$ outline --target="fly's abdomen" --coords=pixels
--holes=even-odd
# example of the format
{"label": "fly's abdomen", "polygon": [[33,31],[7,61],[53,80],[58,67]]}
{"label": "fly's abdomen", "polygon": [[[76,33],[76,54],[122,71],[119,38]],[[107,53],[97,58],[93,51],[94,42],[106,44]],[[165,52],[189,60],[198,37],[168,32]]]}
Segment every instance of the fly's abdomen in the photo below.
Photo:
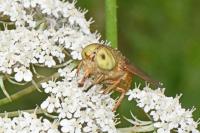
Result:
{"label": "fly's abdomen", "polygon": [[118,87],[119,87],[125,90],[126,91],[128,91],[130,89],[132,81],[133,75],[131,73],[127,72],[123,77],[123,78],[120,83]]}

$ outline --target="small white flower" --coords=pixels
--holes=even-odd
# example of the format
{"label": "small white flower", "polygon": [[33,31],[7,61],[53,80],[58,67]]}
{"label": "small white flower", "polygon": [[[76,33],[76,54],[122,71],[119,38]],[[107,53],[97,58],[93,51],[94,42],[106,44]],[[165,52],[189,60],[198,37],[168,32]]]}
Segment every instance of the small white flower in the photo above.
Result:
{"label": "small white flower", "polygon": [[57,86],[55,82],[51,81],[48,81],[46,84],[46,82],[41,84],[44,89],[45,87],[45,92],[48,93],[52,92],[53,88]]}
{"label": "small white flower", "polygon": [[49,97],[41,104],[41,108],[43,109],[47,109],[47,112],[52,113],[55,109],[60,107],[60,104],[59,99],[52,96],[50,97]]}
{"label": "small white flower", "polygon": [[33,75],[32,75],[31,71],[23,67],[22,67],[18,69],[13,70],[17,73],[15,75],[15,80],[19,82],[23,81],[23,80],[27,82],[32,80]]}
{"label": "small white flower", "polygon": [[15,79],[16,81],[20,82],[24,79],[23,78],[24,73],[21,71],[20,71],[15,74]]}
{"label": "small white flower", "polygon": [[33,75],[32,74],[30,70],[25,71],[27,72],[24,72],[23,78],[24,76],[24,81],[28,81],[27,82],[32,80]]}
{"label": "small white flower", "polygon": [[60,124],[62,127],[61,126],[61,131],[65,133],[81,133],[81,128],[82,128],[81,124],[77,123],[76,119],[66,120],[68,119],[64,119],[62,120],[61,120]]}

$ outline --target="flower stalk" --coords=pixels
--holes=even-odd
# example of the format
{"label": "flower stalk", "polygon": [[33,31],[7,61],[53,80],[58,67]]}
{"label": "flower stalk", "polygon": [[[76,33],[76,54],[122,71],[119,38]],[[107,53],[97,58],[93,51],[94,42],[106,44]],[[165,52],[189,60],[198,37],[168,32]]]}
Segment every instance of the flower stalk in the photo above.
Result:
{"label": "flower stalk", "polygon": [[140,127],[135,126],[126,128],[119,128],[117,129],[117,133],[130,133],[145,132],[151,132],[155,130],[155,127],[154,129],[153,124],[145,126],[138,126]]}
{"label": "flower stalk", "polygon": [[105,18],[106,22],[106,39],[111,42],[111,46],[114,48],[117,48],[118,46],[117,28],[117,0],[105,0],[105,4],[106,20]]}
{"label": "flower stalk", "polygon": [[36,107],[36,109],[22,110],[18,111],[14,111],[8,112],[0,113],[0,117],[2,117],[2,118],[6,116],[7,117],[11,118],[14,117],[18,117],[20,114],[20,112],[26,112],[31,114],[35,114],[39,115],[40,114],[41,115],[42,114],[48,117],[53,119],[57,119],[57,116],[54,116],[48,113],[40,108]]}

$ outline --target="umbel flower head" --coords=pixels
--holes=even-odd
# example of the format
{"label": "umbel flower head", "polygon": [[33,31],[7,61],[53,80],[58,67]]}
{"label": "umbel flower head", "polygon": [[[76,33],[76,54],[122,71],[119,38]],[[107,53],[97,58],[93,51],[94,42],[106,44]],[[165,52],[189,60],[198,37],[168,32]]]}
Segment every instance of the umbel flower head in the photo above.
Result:
{"label": "umbel flower head", "polygon": [[[48,0],[48,2],[45,0],[0,0],[0,19],[3,19],[4,30],[0,31],[0,72],[4,74],[14,75],[14,79],[18,82],[25,81],[32,81],[33,74],[30,70],[31,65],[37,65],[43,66],[52,67],[63,62],[65,58],[65,53],[69,53],[73,59],[81,59],[80,53],[83,47],[88,44],[93,43],[99,42],[100,35],[96,33],[91,33],[89,27],[92,22],[92,20],[87,21],[84,16],[86,12],[75,8],[75,2],[70,3],[57,0]],[[15,28],[8,30],[8,26],[11,26]]]}
{"label": "umbel flower head", "polygon": [[19,116],[17,117],[12,118],[14,119],[8,118],[6,115],[4,118],[0,118],[0,133],[60,133],[58,129],[58,124],[55,120],[53,123],[51,122],[47,119],[40,117],[39,119],[35,113],[30,113],[32,114],[25,112],[19,112]]}
{"label": "umbel flower head", "polygon": [[146,85],[141,91],[139,88],[139,86],[137,86],[132,90],[131,90],[127,93],[128,97],[128,100],[136,100],[137,104],[139,107],[144,109],[145,113],[147,113],[152,117],[153,121],[153,125],[157,130],[158,133],[169,133],[173,131],[176,131],[180,133],[190,133],[188,132],[196,133],[200,133],[197,129],[198,125],[198,122],[195,122],[192,117],[192,112],[196,109],[189,110],[183,109],[179,101],[180,97],[181,96],[176,96],[175,98],[171,97],[168,97],[164,95],[164,88],[159,88],[155,90],[153,90],[148,86],[150,85]]}
{"label": "umbel flower head", "polygon": [[58,114],[58,118],[62,121],[60,121],[61,131],[64,132],[68,132],[72,133],[74,132],[78,133],[91,132],[93,133],[98,132],[102,132],[115,133],[116,131],[115,124],[116,126],[115,119],[115,115],[112,111],[113,105],[114,107],[115,101],[108,95],[103,95],[100,93],[101,85],[96,85],[92,86],[88,91],[87,89],[91,84],[89,80],[87,82],[84,87],[78,87],[76,72],[76,69],[73,70],[69,65],[64,69],[59,71],[61,75],[65,75],[62,81],[50,81],[41,84],[44,89],[44,91],[51,95],[41,104],[41,108],[47,110],[47,112],[52,113],[54,112]]}

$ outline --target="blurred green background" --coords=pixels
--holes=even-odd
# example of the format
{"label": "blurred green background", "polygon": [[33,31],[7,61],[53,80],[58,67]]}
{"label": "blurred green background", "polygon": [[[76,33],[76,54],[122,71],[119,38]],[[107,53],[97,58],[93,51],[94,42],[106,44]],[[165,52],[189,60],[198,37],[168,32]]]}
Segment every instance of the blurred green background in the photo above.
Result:
{"label": "blurred green background", "polygon": [[[119,48],[121,51],[128,59],[154,78],[164,83],[164,87],[166,87],[166,95],[175,97],[178,94],[184,94],[180,100],[183,107],[188,108],[196,107],[197,109],[194,113],[195,120],[200,117],[200,1],[196,0],[152,0],[154,1],[146,0],[118,0],[118,36]],[[105,39],[105,6],[104,0],[81,0],[77,2],[79,6],[84,7],[89,10],[87,18],[94,17],[95,22],[91,27],[92,31],[98,30],[102,35],[102,39]],[[141,110],[126,101],[124,101],[118,111],[129,118],[130,110],[131,110],[143,120],[143,114]],[[121,124],[120,127],[125,125]]]}
{"label": "blurred green background", "polygon": [[[178,94],[183,94],[181,101],[183,107],[188,108],[196,107],[198,109],[193,113],[196,120],[200,115],[200,42],[200,0],[156,0],[152,1],[148,0],[118,0],[118,36],[119,48],[124,55],[131,61],[155,79],[160,80],[166,88],[166,95],[175,97]],[[101,34],[104,41],[105,39],[105,15],[104,0],[78,0],[77,6],[88,9],[89,11],[86,16],[88,18],[93,17],[95,21],[91,26],[92,31],[98,30]],[[5,110],[10,111],[17,108],[20,109],[28,109],[33,108],[33,105],[42,99],[44,99],[44,95],[38,95],[39,92],[35,92],[34,94],[26,96],[26,102],[22,99],[10,104],[1,107],[0,109],[1,113]],[[127,97],[118,110],[123,116],[130,117],[130,111],[134,112],[140,119],[146,119],[142,110],[136,107],[134,103],[127,102]],[[14,91],[19,91],[21,87],[14,87],[6,83],[6,86]],[[118,127],[127,126],[122,117],[122,124]],[[43,70],[39,69],[42,73]],[[45,73],[49,73],[46,70]]]}

